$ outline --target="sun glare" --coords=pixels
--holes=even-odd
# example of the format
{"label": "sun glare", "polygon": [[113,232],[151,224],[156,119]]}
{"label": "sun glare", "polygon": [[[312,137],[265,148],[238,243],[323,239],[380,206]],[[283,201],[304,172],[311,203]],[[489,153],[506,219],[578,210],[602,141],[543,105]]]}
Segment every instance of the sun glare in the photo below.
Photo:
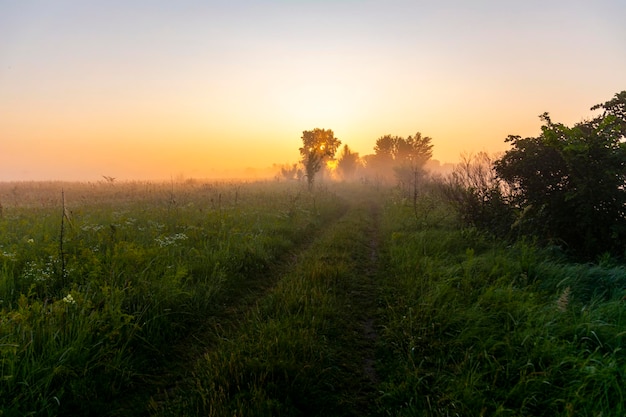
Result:
{"label": "sun glare", "polygon": [[284,89],[281,95],[277,97],[278,105],[290,122],[298,126],[308,126],[312,123],[323,123],[329,126],[353,120],[360,107],[359,98],[348,87],[335,83],[303,83],[290,88]]}

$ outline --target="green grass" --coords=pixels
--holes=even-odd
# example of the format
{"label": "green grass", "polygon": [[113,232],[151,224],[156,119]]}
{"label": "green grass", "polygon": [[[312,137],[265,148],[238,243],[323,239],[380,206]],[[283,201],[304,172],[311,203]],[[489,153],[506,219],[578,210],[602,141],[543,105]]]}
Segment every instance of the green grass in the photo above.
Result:
{"label": "green grass", "polygon": [[383,406],[395,415],[442,416],[446,415],[567,416],[623,415],[625,411],[623,382],[626,370],[622,341],[626,330],[623,314],[626,283],[626,271],[620,266],[577,265],[566,263],[545,251],[523,242],[511,245],[493,240],[474,231],[458,230],[455,224],[412,227],[402,220],[410,217],[409,208],[390,205],[385,220],[388,241],[384,259],[386,272],[382,277],[386,293],[385,328],[381,342],[385,372]]}
{"label": "green grass", "polygon": [[352,206],[341,220],[328,229],[294,260],[294,264],[283,274],[275,287],[246,313],[240,326],[224,335],[222,341],[193,365],[194,370],[174,396],[175,400],[163,402],[157,406],[158,415],[257,416],[331,415],[335,416],[366,415],[375,406],[376,390],[363,369],[366,353],[374,347],[364,336],[361,321],[364,315],[376,313],[370,304],[376,296],[374,287],[368,285],[368,258],[374,237],[371,201]]}
{"label": "green grass", "polygon": [[[206,184],[190,181],[170,184],[131,183],[125,184],[0,183],[0,198],[4,207],[0,223],[0,416],[56,415],[361,416],[624,416],[626,272],[625,265],[607,256],[592,265],[568,261],[556,248],[538,248],[532,241],[502,242],[475,229],[459,228],[453,212],[430,193],[417,200],[398,198],[393,190],[346,184],[327,185],[309,193],[301,183]],[[61,254],[61,187],[70,215],[64,226]]]}
{"label": "green grass", "polygon": [[[152,374],[159,364],[173,354],[173,346],[212,315],[219,314],[234,301],[230,295],[250,285],[288,251],[344,210],[342,201],[330,192],[319,192],[314,197],[294,186],[278,184],[236,185],[214,186],[210,189],[194,184],[184,186],[174,198],[166,192],[136,194],[132,183],[129,190],[116,186],[100,192],[110,192],[109,204],[67,203],[72,212],[71,223],[64,232],[63,255],[60,251],[61,205],[6,207],[0,223],[0,309],[0,347],[2,354],[0,373],[0,408],[8,415],[94,414],[111,408],[111,402],[128,391],[158,377]],[[87,195],[76,200],[88,201],[93,190],[87,190]],[[62,271],[60,257],[65,257],[66,269]],[[72,190],[65,190],[68,201]]]}

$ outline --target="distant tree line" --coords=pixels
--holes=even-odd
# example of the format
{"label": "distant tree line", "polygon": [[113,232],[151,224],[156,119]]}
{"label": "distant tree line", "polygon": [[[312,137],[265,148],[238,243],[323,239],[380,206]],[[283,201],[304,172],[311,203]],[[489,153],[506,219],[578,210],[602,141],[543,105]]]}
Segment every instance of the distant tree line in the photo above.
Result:
{"label": "distant tree line", "polygon": [[286,179],[306,180],[308,187],[312,190],[317,176],[333,175],[337,179],[347,181],[358,179],[365,180],[374,180],[386,183],[411,184],[425,174],[424,165],[432,156],[432,139],[417,133],[413,136],[403,137],[388,135],[383,136],[376,140],[373,154],[360,157],[358,152],[353,152],[347,144],[342,147],[338,159],[335,156],[342,143],[334,134],[333,130],[316,128],[309,131],[304,131],[301,139],[303,144],[299,149],[301,158],[298,164],[288,164],[280,167],[280,176]]}
{"label": "distant tree line", "polygon": [[445,178],[434,180],[424,168],[432,156],[432,139],[419,133],[406,137],[384,135],[376,140],[373,154],[361,157],[335,137],[332,130],[318,128],[303,132],[300,163],[281,167],[281,174],[284,178],[305,180],[311,190],[318,176],[332,176],[343,181],[356,179],[396,185],[406,198],[412,196],[415,208],[422,188],[437,189],[456,210],[461,223],[505,238],[529,237],[541,243],[559,246],[580,259],[592,259],[600,255],[626,256],[626,91],[622,91],[607,102],[590,107],[599,115],[570,127],[553,121],[547,112],[541,115],[541,134],[536,137],[510,136],[504,140],[512,147],[497,159],[483,153],[464,155],[451,174]]}

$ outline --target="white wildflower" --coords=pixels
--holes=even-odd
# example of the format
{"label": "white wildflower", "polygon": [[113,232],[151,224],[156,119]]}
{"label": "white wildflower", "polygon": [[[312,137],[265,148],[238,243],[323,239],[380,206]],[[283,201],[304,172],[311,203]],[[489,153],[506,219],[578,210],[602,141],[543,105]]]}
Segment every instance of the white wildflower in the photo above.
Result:
{"label": "white wildflower", "polygon": [[68,304],[76,304],[76,301],[74,299],[71,294],[69,294],[63,298],[63,301]]}
{"label": "white wildflower", "polygon": [[160,237],[155,238],[155,240],[158,244],[160,247],[164,247],[176,244],[178,241],[187,240],[188,238],[187,234],[182,233],[178,233],[173,235]]}
{"label": "white wildflower", "polygon": [[10,260],[16,260],[17,255],[16,253],[3,251],[2,254],[2,256]]}
{"label": "white wildflower", "polygon": [[87,224],[81,227],[82,232],[83,231],[88,232],[90,231],[97,232],[103,229],[104,229],[105,226],[101,224],[97,224],[89,225],[91,224]]}

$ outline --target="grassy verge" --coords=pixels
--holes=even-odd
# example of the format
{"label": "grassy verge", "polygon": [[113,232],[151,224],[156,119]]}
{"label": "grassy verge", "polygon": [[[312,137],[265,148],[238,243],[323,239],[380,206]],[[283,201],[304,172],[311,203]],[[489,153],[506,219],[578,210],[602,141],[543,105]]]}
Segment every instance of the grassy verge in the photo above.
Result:
{"label": "grassy verge", "polygon": [[383,229],[387,238],[381,277],[386,293],[385,329],[380,338],[384,360],[381,404],[389,415],[415,416],[484,415],[513,416],[618,416],[626,413],[624,381],[626,370],[626,357],[623,349],[626,332],[625,304],[626,272],[621,265],[578,265],[564,262],[554,255],[523,242],[507,246],[479,234],[474,230],[459,230],[451,220],[417,225],[409,208],[390,204],[385,212]]}
{"label": "grassy verge", "polygon": [[458,229],[453,215],[432,194],[407,207],[407,201],[355,186],[319,189],[314,195],[288,184],[206,185],[193,183],[162,188],[132,184],[125,195],[117,185],[78,196],[65,189],[70,212],[60,251],[59,205],[40,205],[35,197],[22,205],[5,205],[0,223],[0,408],[2,415],[311,416],[442,416],[457,415],[538,416],[620,416],[626,414],[624,392],[626,358],[624,354],[626,269],[608,257],[593,265],[567,262],[555,251],[540,249],[528,241],[508,245],[470,229]]}
{"label": "grassy verge", "polygon": [[[5,207],[0,226],[0,409],[6,415],[91,415],[115,411],[115,402],[129,392],[142,391],[146,385],[158,384],[163,372],[162,364],[174,353],[178,343],[210,318],[222,314],[238,301],[237,295],[249,288],[294,247],[345,211],[342,200],[328,191],[311,195],[294,186],[281,184],[219,185],[188,184],[137,193],[134,183],[124,192],[124,185],[89,191],[81,199],[66,189],[69,210],[64,235],[60,236],[61,211],[58,205]],[[98,204],[90,202],[91,192]]]}

